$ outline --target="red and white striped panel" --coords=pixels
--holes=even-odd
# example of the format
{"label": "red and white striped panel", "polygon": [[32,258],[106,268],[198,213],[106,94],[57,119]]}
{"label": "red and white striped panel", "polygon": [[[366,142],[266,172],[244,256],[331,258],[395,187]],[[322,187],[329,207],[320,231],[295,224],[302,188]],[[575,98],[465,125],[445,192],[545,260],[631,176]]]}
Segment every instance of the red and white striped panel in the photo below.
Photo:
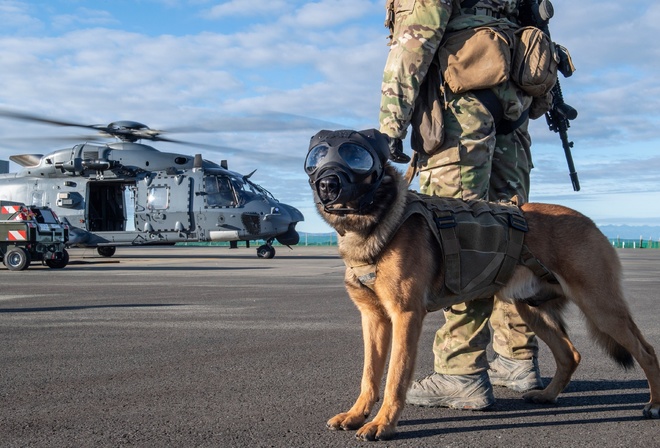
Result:
{"label": "red and white striped panel", "polygon": [[8,240],[11,241],[26,241],[27,239],[27,231],[25,230],[12,230],[8,231]]}
{"label": "red and white striped panel", "polygon": [[21,206],[2,206],[1,214],[12,214],[17,212],[20,210]]}

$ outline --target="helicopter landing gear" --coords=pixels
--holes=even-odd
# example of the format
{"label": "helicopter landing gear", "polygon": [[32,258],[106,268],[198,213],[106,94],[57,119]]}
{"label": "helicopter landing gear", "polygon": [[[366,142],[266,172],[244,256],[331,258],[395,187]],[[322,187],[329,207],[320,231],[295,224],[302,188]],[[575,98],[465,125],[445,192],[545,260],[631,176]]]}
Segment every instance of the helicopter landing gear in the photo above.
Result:
{"label": "helicopter landing gear", "polygon": [[115,254],[116,250],[116,246],[98,246],[97,249],[98,254],[104,257],[111,257]]}
{"label": "helicopter landing gear", "polygon": [[274,257],[275,255],[275,249],[272,245],[272,239],[271,239],[266,242],[266,244],[260,246],[257,250],[257,256],[260,258],[270,259]]}

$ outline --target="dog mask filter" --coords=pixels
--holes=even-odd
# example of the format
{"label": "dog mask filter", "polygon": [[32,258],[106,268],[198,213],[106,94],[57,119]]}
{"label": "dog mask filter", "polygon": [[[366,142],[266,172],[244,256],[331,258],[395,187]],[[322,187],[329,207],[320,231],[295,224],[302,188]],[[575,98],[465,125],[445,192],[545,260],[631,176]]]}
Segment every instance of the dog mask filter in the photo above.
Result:
{"label": "dog mask filter", "polygon": [[[333,131],[323,130],[312,137],[305,163],[305,169],[317,203],[323,206],[326,212],[339,214],[360,213],[362,209],[372,203],[374,194],[381,182],[384,174],[384,166],[389,157],[388,136],[374,129],[359,131],[345,130]],[[344,207],[330,207],[335,205],[344,205]]]}

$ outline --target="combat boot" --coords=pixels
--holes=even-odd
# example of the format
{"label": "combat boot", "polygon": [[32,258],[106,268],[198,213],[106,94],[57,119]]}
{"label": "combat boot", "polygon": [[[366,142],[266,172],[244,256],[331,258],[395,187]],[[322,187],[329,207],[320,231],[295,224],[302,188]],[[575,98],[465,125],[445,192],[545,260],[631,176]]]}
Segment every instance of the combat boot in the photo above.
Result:
{"label": "combat boot", "polygon": [[491,384],[487,372],[484,371],[480,373],[465,375],[450,375],[435,373],[413,383],[407,393],[406,404],[430,407],[447,407],[457,409],[482,410],[492,406],[495,402]]}
{"label": "combat boot", "polygon": [[530,390],[543,388],[537,356],[527,360],[518,360],[504,357],[497,354],[493,361],[490,362],[490,367],[488,372],[492,385],[503,386],[518,392],[525,392]]}

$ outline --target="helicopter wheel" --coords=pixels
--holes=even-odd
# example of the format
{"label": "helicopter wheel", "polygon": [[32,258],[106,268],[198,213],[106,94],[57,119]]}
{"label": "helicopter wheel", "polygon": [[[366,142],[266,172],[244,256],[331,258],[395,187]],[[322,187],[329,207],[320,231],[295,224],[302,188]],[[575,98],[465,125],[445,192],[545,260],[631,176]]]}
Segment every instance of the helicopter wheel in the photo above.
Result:
{"label": "helicopter wheel", "polygon": [[98,254],[104,257],[111,257],[115,254],[116,250],[116,246],[98,246],[97,249]]}
{"label": "helicopter wheel", "polygon": [[259,258],[272,259],[275,255],[275,248],[269,245],[261,245],[257,250],[257,255]]}
{"label": "helicopter wheel", "polygon": [[26,270],[29,266],[31,261],[31,257],[28,251],[21,247],[14,247],[8,251],[4,257],[3,261],[6,266],[9,270],[16,271]]}
{"label": "helicopter wheel", "polygon": [[68,263],[69,261],[69,255],[67,251],[63,249],[62,254],[62,258],[58,260],[56,259],[45,260],[45,263],[49,268],[58,269],[64,268]]}

